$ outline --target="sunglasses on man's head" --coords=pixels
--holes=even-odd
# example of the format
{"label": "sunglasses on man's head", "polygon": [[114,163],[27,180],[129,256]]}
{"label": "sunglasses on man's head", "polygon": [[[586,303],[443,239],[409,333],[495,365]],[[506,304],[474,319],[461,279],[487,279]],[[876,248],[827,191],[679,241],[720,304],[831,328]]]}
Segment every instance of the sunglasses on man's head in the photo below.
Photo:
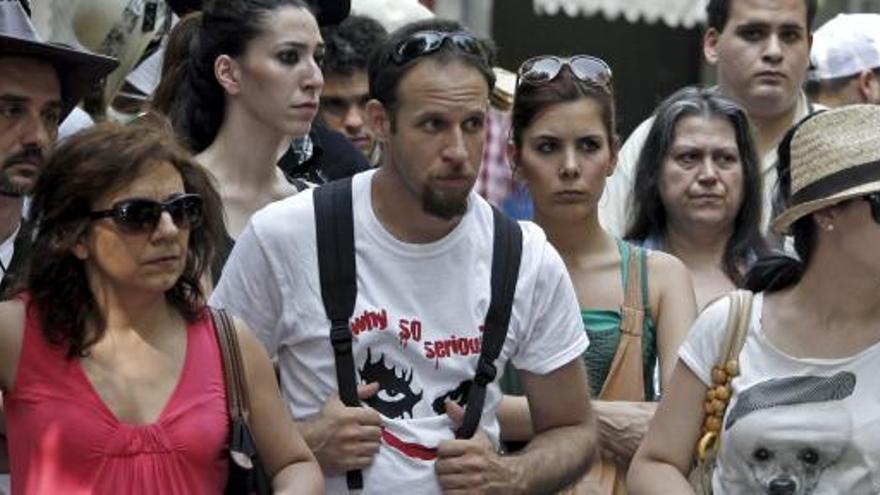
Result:
{"label": "sunglasses on man's head", "polygon": [[176,226],[181,229],[188,229],[196,227],[202,222],[202,198],[197,194],[183,194],[174,197],[164,202],[140,198],[128,199],[115,203],[111,209],[91,212],[89,217],[93,220],[110,217],[120,229],[129,233],[148,233],[154,231],[158,224],[163,212],[168,212]]}
{"label": "sunglasses on man's head", "polygon": [[482,58],[486,56],[480,40],[470,33],[462,31],[454,32],[428,31],[418,31],[399,43],[391,55],[393,61],[399,65],[403,65],[416,58],[437,51],[448,41],[463,52]]}
{"label": "sunglasses on man's head", "polygon": [[874,221],[878,224],[880,224],[880,192],[876,192],[864,196],[864,199],[869,202],[871,214]]}
{"label": "sunglasses on man's head", "polygon": [[533,84],[541,84],[549,82],[555,79],[564,67],[568,67],[576,78],[582,81],[596,85],[607,91],[611,90],[612,73],[610,67],[601,59],[588,55],[577,55],[567,58],[547,55],[531,58],[522,63],[517,72],[516,88],[524,83]]}

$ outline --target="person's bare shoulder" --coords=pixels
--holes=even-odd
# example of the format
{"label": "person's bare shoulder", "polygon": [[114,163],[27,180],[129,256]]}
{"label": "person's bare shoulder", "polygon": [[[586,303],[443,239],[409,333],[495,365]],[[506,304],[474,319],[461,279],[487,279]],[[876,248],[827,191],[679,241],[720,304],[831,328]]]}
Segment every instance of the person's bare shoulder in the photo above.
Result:
{"label": "person's bare shoulder", "polygon": [[682,261],[670,254],[660,251],[648,250],[646,260],[648,275],[649,294],[651,306],[655,308],[665,296],[674,298],[680,296],[682,291],[690,291],[691,298],[693,293],[693,285],[689,271]]}

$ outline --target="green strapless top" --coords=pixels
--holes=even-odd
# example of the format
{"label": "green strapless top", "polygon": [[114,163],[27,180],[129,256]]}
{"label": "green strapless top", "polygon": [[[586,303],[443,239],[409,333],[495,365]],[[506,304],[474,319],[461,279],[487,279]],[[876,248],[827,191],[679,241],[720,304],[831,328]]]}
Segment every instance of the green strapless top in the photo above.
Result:
{"label": "green strapless top", "polygon": [[[581,314],[585,330],[590,342],[589,346],[583,355],[590,380],[593,397],[597,397],[604,383],[620,341],[620,332],[621,316],[618,310],[581,309]],[[642,339],[643,370],[645,387],[645,396],[647,400],[655,400],[654,377],[657,359],[656,331],[649,305],[646,261],[643,256],[639,263],[645,314]],[[500,382],[503,392],[521,396],[524,392],[509,364]],[[623,290],[625,294],[628,277],[629,258],[632,252],[632,246],[618,239],[618,246],[621,256],[621,273]]]}
{"label": "green strapless top", "polygon": [[[607,375],[620,341],[620,333],[619,329],[621,318],[619,311],[605,310],[582,310],[581,314],[590,343],[588,348],[583,356],[586,364],[591,386],[593,397],[598,397]],[[653,321],[646,307],[642,339],[643,375],[645,387],[645,396],[647,400],[654,400],[655,396],[654,383],[654,375],[657,361],[656,334]]]}

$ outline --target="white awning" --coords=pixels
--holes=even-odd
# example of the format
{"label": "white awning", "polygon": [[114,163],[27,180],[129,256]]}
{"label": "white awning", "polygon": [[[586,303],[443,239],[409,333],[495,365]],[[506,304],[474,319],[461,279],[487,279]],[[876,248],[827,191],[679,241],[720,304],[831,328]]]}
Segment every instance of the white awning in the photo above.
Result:
{"label": "white awning", "polygon": [[555,15],[563,13],[571,17],[603,15],[607,20],[613,20],[622,16],[628,21],[634,23],[640,21],[651,23],[661,21],[671,27],[679,27],[692,28],[705,20],[705,7],[708,0],[533,0],[534,11],[540,15]]}

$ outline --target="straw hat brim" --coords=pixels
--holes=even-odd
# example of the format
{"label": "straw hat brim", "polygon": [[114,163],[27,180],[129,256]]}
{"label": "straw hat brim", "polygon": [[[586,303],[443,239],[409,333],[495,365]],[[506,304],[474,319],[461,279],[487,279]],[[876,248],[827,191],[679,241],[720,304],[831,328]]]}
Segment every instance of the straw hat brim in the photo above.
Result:
{"label": "straw hat brim", "polygon": [[880,180],[859,185],[839,192],[827,197],[794,205],[785,210],[773,220],[772,225],[773,230],[780,234],[790,234],[790,226],[799,219],[811,213],[836,204],[846,200],[866,195],[871,193],[880,191]]}

